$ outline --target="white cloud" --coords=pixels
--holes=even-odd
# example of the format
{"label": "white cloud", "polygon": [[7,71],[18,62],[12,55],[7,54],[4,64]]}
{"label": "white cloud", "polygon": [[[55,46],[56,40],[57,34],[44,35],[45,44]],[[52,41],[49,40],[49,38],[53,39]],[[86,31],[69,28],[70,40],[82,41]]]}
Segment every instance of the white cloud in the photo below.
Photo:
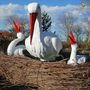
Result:
{"label": "white cloud", "polygon": [[72,13],[73,16],[77,17],[81,15],[82,15],[79,10],[73,10]]}
{"label": "white cloud", "polygon": [[[80,11],[79,11],[79,6],[78,5],[70,5],[70,4],[65,6],[47,6],[47,5],[41,5],[41,9],[42,9],[42,11],[47,11],[48,13],[51,14],[52,16],[54,15],[55,18],[55,14],[58,17],[58,15],[60,13],[69,11],[68,12],[71,12],[74,16],[78,16],[81,15]],[[27,14],[28,11],[27,11],[27,5],[23,6],[18,4],[12,4],[12,3],[10,3],[6,5],[0,5],[0,19],[3,19],[5,16],[10,16],[15,14],[20,14],[20,13],[16,13],[17,11],[25,12]],[[25,11],[26,11],[26,12]]]}
{"label": "white cloud", "polygon": [[62,11],[67,10],[71,9],[69,10],[74,9],[79,7],[75,5],[69,5],[71,4],[64,6],[49,6],[43,5],[41,6],[42,10],[44,10],[48,12],[55,11]]}
{"label": "white cloud", "polygon": [[60,16],[60,13],[71,13],[72,15],[72,16],[80,18],[78,17],[80,17],[85,14],[85,13],[90,12],[90,5],[87,9],[87,7],[82,8],[80,5],[73,5],[69,4],[65,6],[51,6],[43,5],[41,6],[42,10],[42,11],[46,11],[50,14],[51,14],[52,17],[54,14],[54,18],[56,15],[56,17]]}
{"label": "white cloud", "polygon": [[[75,17],[76,17],[80,18],[84,11],[85,13],[86,9],[82,10],[81,10],[79,5],[71,5],[69,4],[65,6],[53,6],[41,5],[41,10],[43,11],[47,11],[49,15],[50,15],[52,19],[52,24],[53,22],[52,26],[51,30],[52,29],[58,30],[56,29],[60,30],[60,24],[61,24],[58,19],[59,19],[60,15],[61,14],[69,12],[70,13]],[[0,21],[2,18],[3,20],[5,16],[18,15],[22,15],[22,13],[23,11],[26,15],[28,13],[27,6],[28,5],[23,5],[8,3],[10,4],[4,5],[0,5]]]}
{"label": "white cloud", "polygon": [[23,6],[16,4],[8,3],[10,4],[4,5],[0,5],[0,19],[4,19],[5,16],[8,16],[16,14],[17,9],[18,10],[22,10],[23,8]]}
{"label": "white cloud", "polygon": [[57,6],[50,6],[42,5],[41,7],[43,12],[44,11],[50,12],[58,10],[58,11],[62,9],[61,7]]}
{"label": "white cloud", "polygon": [[[82,15],[82,11],[80,10],[80,6],[79,5],[70,5],[70,4],[67,5],[66,6],[46,6],[46,5],[43,5],[41,7],[42,8],[42,11],[47,11],[48,13],[56,13],[57,14],[57,13],[68,12],[71,13],[73,16],[76,16],[76,17]],[[56,12],[57,12],[57,13]]]}
{"label": "white cloud", "polygon": [[88,18],[88,21],[90,21],[90,15]]}
{"label": "white cloud", "polygon": [[[81,13],[84,11],[80,10],[80,6],[78,5],[73,5],[69,4],[65,6],[53,6],[41,5],[42,12],[43,11],[47,11],[47,12],[52,14],[53,12],[55,16],[55,11],[57,15],[58,12],[59,13],[65,12],[69,12],[73,14],[74,16],[78,16],[83,14]],[[28,13],[27,9],[27,5],[23,6],[25,5],[21,6],[23,5],[8,3],[10,4],[4,5],[0,5],[0,19],[4,17],[4,16],[8,16],[13,14],[17,14],[16,11],[20,11],[21,9],[22,12],[26,10]],[[84,12],[86,10],[85,8]]]}

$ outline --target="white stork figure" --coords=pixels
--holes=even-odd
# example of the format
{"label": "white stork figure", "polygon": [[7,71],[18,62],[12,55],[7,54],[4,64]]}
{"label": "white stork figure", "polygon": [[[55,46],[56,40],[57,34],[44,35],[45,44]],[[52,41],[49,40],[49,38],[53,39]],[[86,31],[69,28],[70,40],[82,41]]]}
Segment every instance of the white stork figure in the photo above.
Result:
{"label": "white stork figure", "polygon": [[70,36],[69,34],[71,45],[71,50],[72,48],[70,58],[67,63],[68,64],[76,65],[77,64],[76,57],[77,49],[77,45],[76,41],[72,32],[70,32]]}
{"label": "white stork figure", "polygon": [[28,5],[28,9],[30,16],[30,35],[25,41],[25,45],[26,49],[32,56],[40,58],[40,60],[45,61],[51,60],[55,60],[55,58],[59,53],[62,48],[62,44],[60,39],[54,34],[50,32],[41,32],[43,31],[41,25],[41,12],[40,5],[37,3],[32,3]]}
{"label": "white stork figure", "polygon": [[17,33],[17,38],[12,41],[11,42],[8,47],[7,50],[7,54],[10,55],[15,55],[16,56],[23,55],[23,52],[21,52],[25,49],[25,45],[16,45],[20,42],[23,41],[25,37],[24,36],[20,31],[20,21],[18,21],[18,26],[14,20],[13,21],[13,25]]}
{"label": "white stork figure", "polygon": [[85,54],[77,54],[77,43],[72,32],[70,32],[70,36],[69,34],[71,45],[71,50],[72,48],[70,58],[67,63],[68,64],[75,65],[79,64],[83,64],[84,63],[90,59],[89,55]]}

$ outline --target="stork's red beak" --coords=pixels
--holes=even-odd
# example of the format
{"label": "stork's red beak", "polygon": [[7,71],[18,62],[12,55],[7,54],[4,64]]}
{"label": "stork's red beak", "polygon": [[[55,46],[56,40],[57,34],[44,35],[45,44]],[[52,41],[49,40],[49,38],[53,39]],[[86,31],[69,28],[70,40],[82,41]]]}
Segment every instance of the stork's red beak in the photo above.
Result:
{"label": "stork's red beak", "polygon": [[13,25],[17,33],[20,32],[20,20],[18,20],[18,24],[16,24],[16,23],[13,19]]}
{"label": "stork's red beak", "polygon": [[31,13],[30,16],[30,44],[32,44],[32,41],[34,29],[35,22],[38,14],[36,13]]}
{"label": "stork's red beak", "polygon": [[76,41],[72,32],[70,32],[70,36],[69,34],[71,44],[75,44],[76,42]]}

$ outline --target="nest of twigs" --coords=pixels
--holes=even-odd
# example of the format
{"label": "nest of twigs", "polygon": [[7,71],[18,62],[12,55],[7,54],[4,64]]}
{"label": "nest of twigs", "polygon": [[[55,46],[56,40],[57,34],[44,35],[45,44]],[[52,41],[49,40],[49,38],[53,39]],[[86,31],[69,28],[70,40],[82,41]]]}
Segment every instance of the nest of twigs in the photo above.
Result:
{"label": "nest of twigs", "polygon": [[18,84],[19,85],[15,84],[17,85],[13,84],[12,84],[8,81],[6,79],[3,75],[0,75],[0,90],[38,90],[38,87],[26,85],[22,85]]}

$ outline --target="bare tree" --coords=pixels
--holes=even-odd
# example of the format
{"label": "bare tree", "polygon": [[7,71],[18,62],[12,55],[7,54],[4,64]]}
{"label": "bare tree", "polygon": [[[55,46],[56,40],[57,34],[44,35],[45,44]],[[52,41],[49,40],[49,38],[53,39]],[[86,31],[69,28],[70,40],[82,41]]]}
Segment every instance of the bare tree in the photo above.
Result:
{"label": "bare tree", "polygon": [[90,18],[86,18],[84,23],[83,24],[84,29],[87,37],[87,42],[90,42]]}
{"label": "bare tree", "polygon": [[7,27],[6,30],[7,30],[13,33],[15,37],[16,35],[16,33],[13,26],[13,20],[17,22],[19,19],[21,24],[21,29],[22,33],[25,33],[29,31],[29,23],[28,19],[24,17],[20,17],[16,15],[12,15],[14,16],[9,16],[5,19]]}
{"label": "bare tree", "polygon": [[68,15],[68,17],[65,13],[60,19],[62,25],[65,31],[65,35],[67,39],[68,38],[69,32],[70,32],[72,23],[71,16]]}
{"label": "bare tree", "polygon": [[82,29],[80,25],[77,24],[72,26],[72,31],[75,33],[77,42],[81,40],[80,37],[82,33],[83,35]]}
{"label": "bare tree", "polygon": [[[81,37],[80,36],[81,36],[81,34],[83,34],[82,30],[81,25],[79,25],[79,23],[77,23],[78,18],[77,17],[75,17],[71,13],[66,13],[60,19],[64,31],[65,30],[65,34],[67,34],[65,35],[67,39],[67,42],[69,40],[68,36],[69,36],[70,31],[73,31],[76,36],[77,42],[80,40]],[[76,23],[77,23],[77,24]]]}
{"label": "bare tree", "polygon": [[81,9],[86,9],[89,14],[90,12],[90,0],[81,0],[80,7],[81,5]]}
{"label": "bare tree", "polygon": [[68,37],[71,30],[72,32],[74,24],[75,20],[76,19],[72,16],[73,15],[69,13],[65,13],[64,15],[60,17],[60,21],[62,25],[63,29],[64,31],[65,29],[65,35],[68,41]]}
{"label": "bare tree", "polygon": [[81,0],[81,5],[84,7],[90,5],[90,0]]}

